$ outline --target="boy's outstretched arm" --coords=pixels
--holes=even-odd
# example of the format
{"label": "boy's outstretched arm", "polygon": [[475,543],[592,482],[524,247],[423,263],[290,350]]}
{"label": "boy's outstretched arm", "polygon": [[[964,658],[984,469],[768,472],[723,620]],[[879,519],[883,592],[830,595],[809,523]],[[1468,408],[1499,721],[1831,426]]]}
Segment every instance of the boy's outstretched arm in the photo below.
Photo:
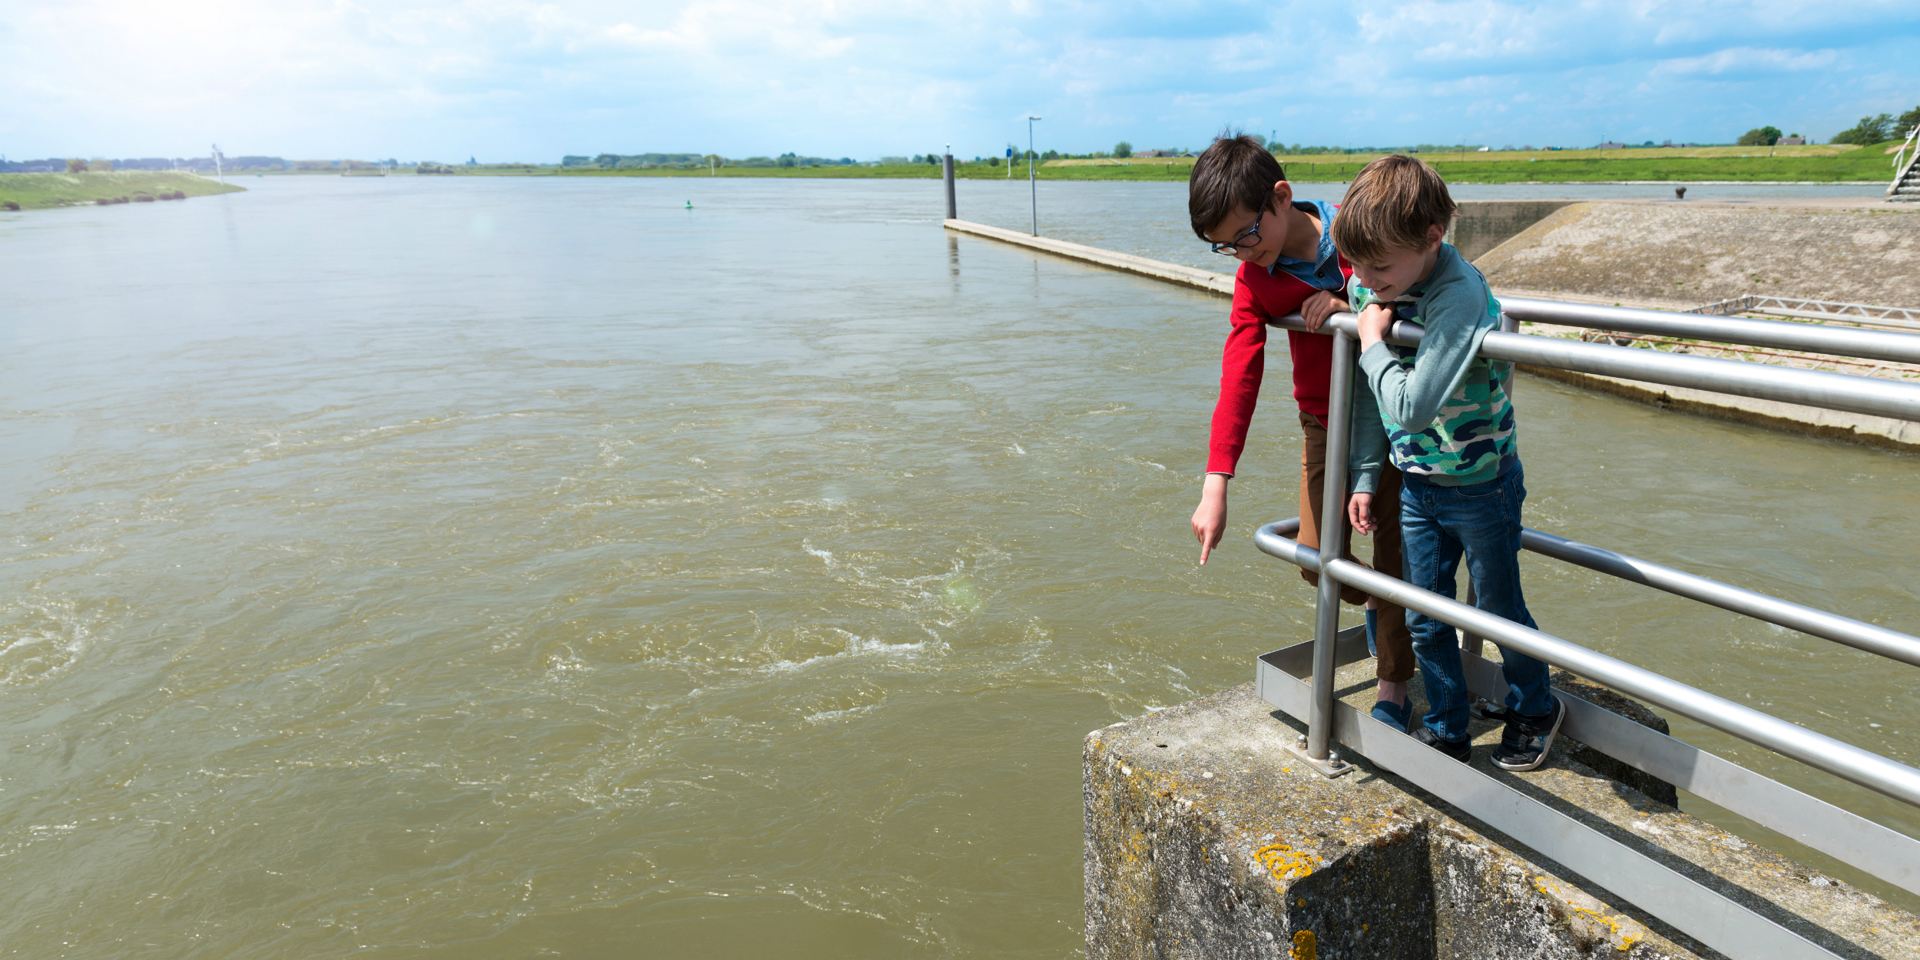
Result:
{"label": "boy's outstretched arm", "polygon": [[1210,473],[1205,476],[1201,501],[1191,520],[1193,530],[1201,545],[1200,565],[1205,564],[1211,551],[1222,539],[1226,527],[1227,511],[1227,489],[1229,476],[1221,473]]}

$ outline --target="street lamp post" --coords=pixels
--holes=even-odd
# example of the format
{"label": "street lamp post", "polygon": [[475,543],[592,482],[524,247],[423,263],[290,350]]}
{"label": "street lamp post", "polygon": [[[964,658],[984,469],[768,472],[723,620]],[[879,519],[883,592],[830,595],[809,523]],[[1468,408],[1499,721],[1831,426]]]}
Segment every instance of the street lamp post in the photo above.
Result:
{"label": "street lamp post", "polygon": [[1032,235],[1037,237],[1037,189],[1034,171],[1034,153],[1033,122],[1041,120],[1041,117],[1031,115],[1026,118],[1029,124],[1029,135],[1030,143],[1028,156],[1030,181],[1030,191],[1032,207]]}

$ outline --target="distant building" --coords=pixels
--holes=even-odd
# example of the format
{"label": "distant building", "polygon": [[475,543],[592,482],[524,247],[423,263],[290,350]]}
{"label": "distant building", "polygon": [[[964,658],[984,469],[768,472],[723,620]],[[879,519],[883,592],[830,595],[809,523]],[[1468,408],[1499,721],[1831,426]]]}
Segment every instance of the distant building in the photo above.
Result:
{"label": "distant building", "polygon": [[1628,146],[1623,143],[1610,141],[1600,144],[1593,148],[1597,150],[1614,150],[1623,149]]}
{"label": "distant building", "polygon": [[1805,137],[1795,136],[1783,137],[1776,141],[1776,146],[1805,145],[1806,141]]}
{"label": "distant building", "polygon": [[1132,155],[1137,158],[1169,158],[1175,155],[1173,151],[1167,150],[1148,150],[1136,152]]}

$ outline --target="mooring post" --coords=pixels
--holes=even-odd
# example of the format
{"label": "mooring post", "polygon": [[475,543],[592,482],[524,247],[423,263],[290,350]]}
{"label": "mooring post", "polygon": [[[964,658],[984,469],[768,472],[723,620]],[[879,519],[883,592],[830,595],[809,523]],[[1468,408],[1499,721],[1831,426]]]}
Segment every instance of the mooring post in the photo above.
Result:
{"label": "mooring post", "polygon": [[946,219],[951,220],[958,219],[955,192],[955,168],[954,159],[950,151],[950,144],[947,144],[947,151],[943,157],[944,180],[946,203]]}

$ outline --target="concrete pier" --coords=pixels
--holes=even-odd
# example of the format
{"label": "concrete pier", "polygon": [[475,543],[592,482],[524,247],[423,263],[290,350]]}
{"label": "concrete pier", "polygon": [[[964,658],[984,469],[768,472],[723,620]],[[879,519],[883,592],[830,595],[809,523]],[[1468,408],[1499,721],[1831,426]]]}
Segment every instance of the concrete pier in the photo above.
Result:
{"label": "concrete pier", "polygon": [[[1685,958],[1722,956],[1545,859],[1358,756],[1356,773],[1330,781],[1314,773],[1285,748],[1301,728],[1258,698],[1250,683],[1090,733],[1084,755],[1086,937],[1089,960],[1128,958],[1591,958]],[[1920,920],[1864,892],[1727,834],[1582,763],[1583,746],[1563,740],[1549,766],[1525,775],[1498,771],[1485,758],[1499,728],[1476,720],[1476,766],[1845,958],[1920,959]],[[1371,699],[1371,662],[1363,660],[1340,673],[1340,690],[1351,703]],[[1561,674],[1555,684],[1592,697],[1595,690]]]}

